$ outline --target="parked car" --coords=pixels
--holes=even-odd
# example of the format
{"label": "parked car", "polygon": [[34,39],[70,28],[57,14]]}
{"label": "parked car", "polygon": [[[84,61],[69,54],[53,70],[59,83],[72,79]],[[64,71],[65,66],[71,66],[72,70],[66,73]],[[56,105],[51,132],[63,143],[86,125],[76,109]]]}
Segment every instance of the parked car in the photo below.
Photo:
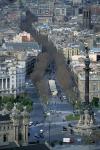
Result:
{"label": "parked car", "polygon": [[33,122],[31,120],[29,123],[29,126],[33,125]]}
{"label": "parked car", "polygon": [[67,129],[64,125],[63,127],[63,131],[67,131]]}
{"label": "parked car", "polygon": [[33,123],[34,125],[35,126],[40,123],[37,121]]}
{"label": "parked car", "polygon": [[39,139],[41,137],[37,134],[35,134],[34,137]]}

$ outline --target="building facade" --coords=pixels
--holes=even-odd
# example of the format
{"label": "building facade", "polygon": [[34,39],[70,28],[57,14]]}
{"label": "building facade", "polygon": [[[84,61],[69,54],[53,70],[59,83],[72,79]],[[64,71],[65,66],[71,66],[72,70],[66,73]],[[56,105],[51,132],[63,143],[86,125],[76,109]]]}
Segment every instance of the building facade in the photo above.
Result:
{"label": "building facade", "polygon": [[0,68],[0,95],[2,96],[10,94],[15,95],[16,95],[16,67],[12,64],[11,64],[13,60],[12,61],[10,60],[5,60],[5,57],[1,57]]}
{"label": "building facade", "polygon": [[0,112],[0,146],[11,145],[9,144],[14,143],[18,146],[19,145],[28,145],[28,129],[29,115],[27,111],[26,110],[26,106],[23,110],[23,112],[21,112],[16,108],[16,104],[15,104],[10,114],[5,108]]}
{"label": "building facade", "polygon": [[15,96],[20,93],[23,93],[24,91],[25,84],[26,70],[25,62],[24,60],[23,65],[21,62],[17,61],[15,57],[1,56],[0,59],[1,57],[0,61],[1,59],[0,64],[0,95],[2,96],[6,96],[10,94],[11,95]]}
{"label": "building facade", "polygon": [[80,46],[78,45],[70,45],[65,48],[63,48],[63,53],[66,59],[71,59],[71,57],[75,55],[79,55],[80,53]]}
{"label": "building facade", "polygon": [[[100,99],[100,71],[99,73],[91,72],[90,71],[89,82],[89,100],[92,101],[94,96],[95,97],[96,97]],[[78,88],[80,95],[81,100],[84,101],[85,93],[85,77],[84,73],[80,73],[78,76]]]}
{"label": "building facade", "polygon": [[[75,79],[77,86],[78,90],[77,88],[77,92],[79,92],[79,98],[82,100],[80,101],[84,101],[85,97],[84,98],[85,94],[85,74],[83,70],[84,66],[84,62],[85,56],[83,55],[77,55],[79,56],[75,55],[77,56],[72,56],[72,59],[70,64],[71,66],[71,68],[74,74]],[[98,60],[97,62],[97,54],[90,54],[92,53],[89,54],[91,63],[90,67],[91,69],[89,79],[89,100],[92,101],[93,97],[98,97],[100,100],[100,64]]]}

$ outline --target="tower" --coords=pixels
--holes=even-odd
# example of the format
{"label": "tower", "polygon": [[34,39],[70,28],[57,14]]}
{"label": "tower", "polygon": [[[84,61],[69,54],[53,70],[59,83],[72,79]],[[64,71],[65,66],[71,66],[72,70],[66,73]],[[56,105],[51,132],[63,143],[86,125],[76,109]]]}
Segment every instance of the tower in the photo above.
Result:
{"label": "tower", "polygon": [[83,28],[86,29],[90,29],[91,27],[91,12],[90,8],[87,8],[83,10]]}
{"label": "tower", "polygon": [[24,109],[22,113],[23,123],[22,124],[23,128],[22,133],[23,139],[23,143],[21,144],[26,145],[28,144],[28,128],[29,118],[29,114],[26,109],[26,107],[22,108]]}

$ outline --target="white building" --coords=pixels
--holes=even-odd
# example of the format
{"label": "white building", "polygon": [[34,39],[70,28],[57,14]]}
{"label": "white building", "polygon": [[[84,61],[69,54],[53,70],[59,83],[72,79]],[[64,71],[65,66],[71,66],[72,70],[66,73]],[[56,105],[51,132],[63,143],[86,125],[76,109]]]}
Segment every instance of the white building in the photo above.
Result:
{"label": "white building", "polygon": [[16,83],[17,91],[16,89],[17,93],[17,94],[22,93],[23,93],[25,88],[25,84],[26,70],[26,65],[25,61],[18,61],[18,65],[16,67]]}
{"label": "white building", "polygon": [[24,64],[18,63],[18,61],[13,57],[9,57],[1,56],[0,59],[0,96],[6,96],[10,94],[14,96],[16,96],[16,94],[22,93],[24,91],[25,83],[26,70],[25,66],[25,62],[22,63]]}
{"label": "white building", "polygon": [[28,73],[32,71],[34,66],[34,64],[36,60],[36,58],[42,51],[40,47],[37,42],[21,42],[23,43],[19,42],[20,43],[16,42],[7,42],[3,44],[1,48],[0,46],[0,53],[1,57],[3,55],[8,55],[6,56],[10,55],[16,58],[16,60],[24,62],[25,60],[26,68],[26,72]]}

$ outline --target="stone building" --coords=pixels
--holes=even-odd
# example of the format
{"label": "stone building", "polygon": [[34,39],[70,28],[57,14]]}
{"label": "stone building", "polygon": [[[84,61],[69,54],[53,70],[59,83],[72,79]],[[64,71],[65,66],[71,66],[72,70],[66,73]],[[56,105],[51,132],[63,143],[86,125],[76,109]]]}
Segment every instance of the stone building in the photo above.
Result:
{"label": "stone building", "polygon": [[25,82],[26,70],[25,66],[25,62],[21,61],[17,61],[15,57],[7,56],[0,56],[0,96],[5,96],[10,95],[8,94],[15,96],[15,98],[17,94],[22,93],[24,92]]}
{"label": "stone building", "polygon": [[7,146],[13,143],[18,146],[19,145],[27,145],[28,143],[28,128],[29,118],[29,114],[26,110],[26,107],[24,107],[23,112],[21,112],[17,109],[16,104],[15,104],[11,112],[11,113],[4,108],[1,112],[0,115],[0,146],[4,146],[7,145]]}
{"label": "stone building", "polygon": [[[94,96],[95,97],[98,97],[100,100],[100,72],[90,72],[89,83],[89,99],[92,100]],[[85,74],[82,72],[78,74],[78,87],[80,94],[81,100],[84,101],[85,91]]]}
{"label": "stone building", "polygon": [[0,96],[5,96],[3,95],[11,94],[16,95],[16,68],[14,64],[13,65],[13,61],[14,63],[15,61],[14,57],[13,59],[10,57],[6,58],[8,57],[1,56],[0,59]]}
{"label": "stone building", "polygon": [[71,57],[75,55],[79,55],[80,53],[80,46],[75,44],[71,44],[69,45],[65,48],[63,48],[63,53],[66,59],[69,59],[67,58],[71,59]]}

